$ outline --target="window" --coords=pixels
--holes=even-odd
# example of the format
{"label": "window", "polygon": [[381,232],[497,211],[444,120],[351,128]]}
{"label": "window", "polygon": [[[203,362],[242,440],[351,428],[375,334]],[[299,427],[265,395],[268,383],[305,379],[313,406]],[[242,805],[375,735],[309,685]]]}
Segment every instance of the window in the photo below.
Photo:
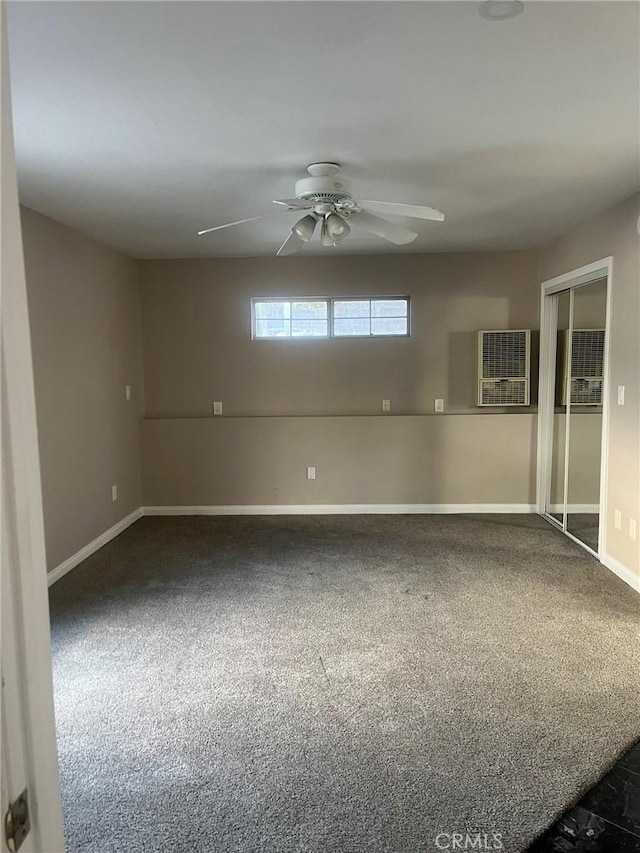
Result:
{"label": "window", "polygon": [[252,334],[254,339],[285,339],[304,338],[409,336],[409,297],[389,297],[381,299],[362,298],[338,299],[321,298],[314,299],[252,299]]}
{"label": "window", "polygon": [[295,300],[253,300],[253,334],[255,339],[292,338],[328,338],[329,327],[328,318],[328,300]]}
{"label": "window", "polygon": [[408,298],[394,298],[392,299],[353,299],[347,300],[339,299],[333,300],[333,333],[334,337],[359,336],[408,336]]}

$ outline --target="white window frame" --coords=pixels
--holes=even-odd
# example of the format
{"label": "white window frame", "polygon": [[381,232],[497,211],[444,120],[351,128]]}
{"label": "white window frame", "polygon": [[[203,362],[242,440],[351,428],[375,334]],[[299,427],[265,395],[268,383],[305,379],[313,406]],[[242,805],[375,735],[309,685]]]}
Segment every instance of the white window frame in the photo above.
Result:
{"label": "white window frame", "polygon": [[[296,341],[309,341],[313,340],[322,341],[327,340],[331,338],[331,300],[327,297],[253,297],[251,301],[251,338],[255,341],[268,341],[272,342],[277,341],[283,342]],[[298,303],[323,302],[327,304],[327,335],[302,335],[294,336],[291,334],[287,336],[275,337],[265,337],[256,335],[256,324],[255,307],[256,303],[266,303],[264,302],[281,303],[285,302],[293,304]]]}
{"label": "white window frame", "polygon": [[[331,324],[331,338],[340,340],[359,339],[386,339],[409,338],[411,335],[411,298],[407,295],[395,295],[393,296],[345,296],[333,297],[331,300],[331,310],[330,314]],[[385,335],[372,333],[360,335],[335,335],[334,330],[334,303],[339,302],[349,302],[351,301],[369,301],[370,303],[374,301],[405,301],[407,308],[406,321],[407,319],[407,333]],[[371,320],[372,316],[370,312],[367,319]],[[340,319],[361,319],[359,318],[337,318]]]}
{"label": "white window frame", "polygon": [[[411,337],[411,297],[407,295],[396,295],[378,296],[361,295],[357,296],[347,296],[329,297],[325,296],[267,297],[251,297],[251,337],[252,341],[265,342],[319,341],[336,340],[403,339]],[[407,332],[402,334],[334,335],[334,302],[365,301],[394,301],[394,300],[407,302]],[[328,328],[326,336],[315,335],[271,337],[256,336],[256,325],[255,304],[265,302],[273,302],[277,303],[288,302],[292,304],[296,302],[327,302],[327,320]]]}

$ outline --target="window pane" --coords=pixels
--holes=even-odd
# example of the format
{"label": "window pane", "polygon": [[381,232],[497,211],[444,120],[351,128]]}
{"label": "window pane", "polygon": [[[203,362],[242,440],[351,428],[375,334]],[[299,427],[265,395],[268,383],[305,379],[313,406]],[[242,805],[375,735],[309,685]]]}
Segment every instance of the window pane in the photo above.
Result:
{"label": "window pane", "polygon": [[294,319],[292,322],[292,337],[328,337],[328,324],[327,320],[306,319]]}
{"label": "window pane", "polygon": [[289,319],[291,315],[290,313],[291,305],[290,301],[256,301],[254,304],[254,314],[256,319],[265,319],[269,318],[278,319]]}
{"label": "window pane", "polygon": [[372,300],[372,317],[407,317],[407,299],[394,299],[392,300]]}
{"label": "window pane", "polygon": [[345,318],[368,317],[370,313],[370,300],[334,300],[334,318]]}
{"label": "window pane", "polygon": [[407,317],[395,317],[391,318],[372,318],[372,335],[407,335]]}
{"label": "window pane", "polygon": [[293,302],[291,307],[292,309],[292,318],[296,319],[300,318],[323,319],[327,319],[327,301],[319,301],[299,302]]}
{"label": "window pane", "polygon": [[360,319],[334,319],[334,336],[368,336],[370,333],[370,321],[368,317]]}
{"label": "window pane", "polygon": [[256,319],[255,324],[255,338],[273,338],[290,337],[291,333],[291,323],[289,320],[269,319]]}

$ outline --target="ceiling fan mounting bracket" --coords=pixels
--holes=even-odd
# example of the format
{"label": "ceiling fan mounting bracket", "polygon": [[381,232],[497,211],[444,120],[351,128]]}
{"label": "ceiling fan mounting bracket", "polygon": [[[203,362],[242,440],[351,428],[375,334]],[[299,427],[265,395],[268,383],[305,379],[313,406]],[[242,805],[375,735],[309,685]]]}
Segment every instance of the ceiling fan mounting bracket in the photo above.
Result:
{"label": "ceiling fan mounting bracket", "polygon": [[340,171],[341,167],[339,164],[331,162],[322,162],[310,164],[307,168],[308,173],[313,177],[333,177]]}

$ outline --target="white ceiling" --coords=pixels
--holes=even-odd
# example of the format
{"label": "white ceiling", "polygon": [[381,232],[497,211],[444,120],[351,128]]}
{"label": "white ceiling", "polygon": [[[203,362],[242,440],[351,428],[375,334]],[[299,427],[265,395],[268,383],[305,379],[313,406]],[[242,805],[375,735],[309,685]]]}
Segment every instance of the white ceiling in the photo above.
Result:
{"label": "white ceiling", "polygon": [[477,2],[264,2],[10,2],[8,15],[15,131],[22,203],[139,258],[273,254],[298,216],[284,211],[271,219],[197,238],[196,230],[270,211],[272,198],[289,197],[309,161],[337,160],[355,183],[356,197],[429,204],[447,212],[446,223],[417,222],[419,238],[403,248],[354,231],[338,250],[310,243],[304,252],[416,252],[522,248],[544,242],[588,216],[632,194],[639,186],[639,6],[638,2],[526,2],[524,14],[509,21],[489,22],[479,16]]}

